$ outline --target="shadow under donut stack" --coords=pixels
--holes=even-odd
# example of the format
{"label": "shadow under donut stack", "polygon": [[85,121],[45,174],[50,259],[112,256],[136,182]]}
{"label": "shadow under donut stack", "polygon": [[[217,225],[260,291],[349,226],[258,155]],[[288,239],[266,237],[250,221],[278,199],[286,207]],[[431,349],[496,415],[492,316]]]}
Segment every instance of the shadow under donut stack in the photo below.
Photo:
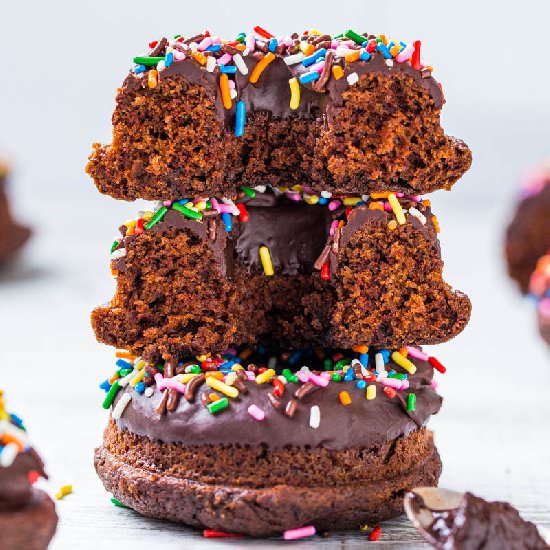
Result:
{"label": "shadow under donut stack", "polygon": [[122,225],[111,250],[111,269],[118,283],[112,302],[92,311],[92,325],[99,341],[118,348],[114,373],[101,384],[112,416],[95,456],[96,471],[115,499],[143,514],[227,533],[294,538],[320,530],[354,528],[400,515],[404,491],[412,486],[437,484],[442,465],[426,422],[442,405],[432,373],[446,369],[419,346],[445,342],[462,331],[470,318],[470,300],[443,281],[438,221],[423,193],[451,188],[472,163],[466,144],[444,134],[439,121],[444,94],[420,54],[420,41],[409,44],[349,30],[334,37],[313,30],[278,38],[259,27],[228,42],[208,33],[151,42],[149,54],[139,57],[117,94],[112,145],[95,144],[87,169],[101,192],[126,201],[140,198],[157,202]]}
{"label": "shadow under donut stack", "polygon": [[540,334],[546,342],[550,345],[550,225],[547,220],[550,215],[550,161],[545,164],[528,172],[523,179],[519,199],[512,219],[506,230],[504,246],[505,257],[509,275],[517,284],[521,292],[528,295],[535,301],[537,308],[537,321]]}

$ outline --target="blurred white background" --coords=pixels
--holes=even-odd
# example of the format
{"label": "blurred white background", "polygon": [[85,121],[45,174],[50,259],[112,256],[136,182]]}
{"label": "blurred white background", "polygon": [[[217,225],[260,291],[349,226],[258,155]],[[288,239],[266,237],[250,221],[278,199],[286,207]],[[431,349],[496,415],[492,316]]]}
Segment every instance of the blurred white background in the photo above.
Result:
{"label": "blurred white background", "polygon": [[[0,385],[6,386],[9,402],[24,417],[48,461],[54,484],[74,483],[76,493],[59,504],[63,521],[56,547],[73,547],[75,532],[93,539],[94,517],[100,517],[106,533],[120,541],[123,536],[117,523],[123,516],[112,509],[92,471],[91,455],[106,420],[97,384],[111,368],[113,352],[95,342],[88,322],[89,310],[111,297],[114,285],[109,274],[108,251],[117,226],[136,211],[138,207],[101,196],[83,170],[93,141],[109,142],[115,94],[136,55],[146,51],[148,42],[163,35],[191,34],[206,28],[226,37],[260,24],[277,35],[313,27],[333,34],[349,28],[384,34],[406,41],[422,39],[424,56],[435,66],[434,76],[442,82],[447,100],[442,116],[447,133],[463,138],[475,153],[473,167],[450,193],[438,192],[431,197],[442,226],[441,237],[447,280],[469,294],[474,306],[472,320],[464,333],[435,352],[449,370],[440,384],[446,403],[433,422],[445,467],[442,484],[458,489],[472,489],[492,498],[509,498],[533,519],[550,522],[546,497],[550,494],[550,450],[548,434],[550,369],[547,350],[536,333],[533,309],[518,295],[506,277],[501,257],[501,238],[522,171],[550,154],[550,69],[547,62],[549,1],[404,1],[380,2],[349,0],[341,2],[182,2],[30,0],[21,2],[3,0],[0,13],[0,148],[10,153],[16,165],[11,190],[18,214],[37,230],[19,265],[0,273]],[[138,523],[129,519],[124,525],[125,538]],[[137,545],[149,524],[141,522]]]}

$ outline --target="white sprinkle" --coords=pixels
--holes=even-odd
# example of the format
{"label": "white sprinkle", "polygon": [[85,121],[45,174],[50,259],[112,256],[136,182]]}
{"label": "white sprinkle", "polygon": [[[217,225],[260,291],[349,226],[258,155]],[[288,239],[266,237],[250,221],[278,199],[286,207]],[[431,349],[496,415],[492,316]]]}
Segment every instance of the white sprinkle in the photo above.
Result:
{"label": "white sprinkle", "polygon": [[316,429],[319,427],[320,423],[320,410],[319,406],[315,405],[311,407],[310,412],[310,427]]}
{"label": "white sprinkle", "polygon": [[332,194],[332,192],[325,191],[321,191],[321,197],[326,198],[331,198]]}
{"label": "white sprinkle", "polygon": [[362,201],[364,202],[368,202],[370,198],[370,195],[369,194],[365,194],[361,196]]}
{"label": "white sprinkle", "polygon": [[285,64],[289,65],[293,65],[299,63],[303,60],[304,56],[303,52],[298,52],[298,53],[285,57],[284,60]]}
{"label": "white sprinkle", "polygon": [[375,359],[376,371],[377,371],[380,376],[381,374],[386,372],[385,367],[383,356],[380,352],[375,354]]}
{"label": "white sprinkle", "polygon": [[166,69],[165,62],[166,61],[162,60],[157,63],[157,71],[161,72],[162,71]]}
{"label": "white sprinkle", "polygon": [[386,61],[385,59],[385,64],[389,67],[393,67],[394,63],[392,59],[387,59]]}
{"label": "white sprinkle", "polygon": [[237,54],[233,55],[233,61],[235,65],[241,74],[246,75],[249,73],[248,68],[241,55],[240,54]]}
{"label": "white sprinkle", "polygon": [[234,89],[230,89],[230,92],[229,92],[231,99],[235,99],[236,98],[238,94],[236,90]]}
{"label": "white sprinkle", "polygon": [[358,82],[359,78],[358,74],[356,72],[352,72],[354,73],[350,73],[347,77],[347,80],[349,85],[353,85]]}
{"label": "white sprinkle", "polygon": [[135,376],[140,372],[138,369],[134,369],[132,372],[122,378],[118,380],[118,386],[123,387],[127,386],[131,379]]}
{"label": "white sprinkle", "polygon": [[144,392],[144,395],[149,398],[150,397],[152,396],[154,392],[154,388],[152,387],[147,387]]}
{"label": "white sprinkle", "polygon": [[129,393],[124,393],[121,397],[114,408],[111,415],[114,420],[119,419],[122,415],[126,407],[131,400],[133,396]]}
{"label": "white sprinkle", "polygon": [[10,467],[17,456],[19,451],[18,446],[14,443],[8,443],[3,449],[0,455],[0,466],[5,467]]}
{"label": "white sprinkle", "polygon": [[265,185],[257,185],[259,186],[255,186],[254,189],[255,190],[260,193],[265,193],[267,186]]}
{"label": "white sprinkle", "polygon": [[352,54],[356,52],[356,50],[347,48],[345,47],[337,47],[335,51],[337,57],[345,57],[350,54]]}
{"label": "white sprinkle", "polygon": [[115,250],[114,250],[111,255],[111,260],[115,260],[123,257],[126,256],[126,249],[124,248],[120,248]]}
{"label": "white sprinkle", "polygon": [[207,59],[206,66],[206,70],[209,72],[213,72],[215,67],[216,67],[216,60],[213,56],[209,56]]}
{"label": "white sprinkle", "polygon": [[152,208],[155,213],[159,210],[164,206],[162,201],[154,201]]}
{"label": "white sprinkle", "polygon": [[191,42],[188,46],[191,51],[194,52],[198,51],[198,44],[195,42]]}
{"label": "white sprinkle", "polygon": [[280,375],[276,377],[282,382],[282,383],[286,385],[288,382],[288,380],[282,375]]}
{"label": "white sprinkle", "polygon": [[301,373],[302,372],[307,373],[309,374],[311,371],[309,367],[305,365],[300,368]]}
{"label": "white sprinkle", "polygon": [[409,214],[417,218],[424,226],[426,223],[426,217],[418,210],[414,207],[410,207],[409,210]]}

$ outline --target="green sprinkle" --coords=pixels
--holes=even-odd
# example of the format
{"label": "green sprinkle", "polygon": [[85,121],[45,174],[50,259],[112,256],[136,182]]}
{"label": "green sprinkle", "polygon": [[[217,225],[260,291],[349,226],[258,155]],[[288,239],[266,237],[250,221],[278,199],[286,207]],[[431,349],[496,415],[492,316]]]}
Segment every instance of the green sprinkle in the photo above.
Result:
{"label": "green sprinkle", "polygon": [[324,369],[325,371],[329,371],[332,370],[333,363],[331,359],[325,359],[324,362]]}
{"label": "green sprinkle", "polygon": [[291,369],[286,368],[282,370],[282,374],[288,382],[297,383],[298,381],[298,377],[289,370]]}
{"label": "green sprinkle", "polygon": [[127,368],[123,369],[120,369],[118,372],[119,377],[122,378],[133,372],[134,369],[132,368]]}
{"label": "green sprinkle", "polygon": [[162,220],[166,214],[168,210],[169,209],[164,206],[162,206],[153,216],[151,220],[145,225],[145,229],[147,230],[151,228]]}
{"label": "green sprinkle", "polygon": [[119,241],[115,240],[112,245],[110,251],[111,255],[112,254],[118,245],[119,243]]}
{"label": "green sprinkle", "polygon": [[174,39],[176,40],[181,37],[181,34],[176,34],[175,36],[174,34]]}
{"label": "green sprinkle", "polygon": [[166,58],[162,57],[134,57],[133,60],[134,63],[139,65],[152,66],[156,66],[159,62],[164,60]]}
{"label": "green sprinkle", "polygon": [[118,383],[118,380],[115,380],[108,392],[102,405],[103,409],[108,409],[112,404],[115,397],[119,390],[121,389]]}
{"label": "green sprinkle", "polygon": [[339,360],[334,366],[334,370],[341,370],[344,366],[349,365],[351,364],[352,360],[351,358],[346,358]]}
{"label": "green sprinkle", "polygon": [[207,407],[210,413],[213,414],[228,407],[229,406],[229,402],[227,398],[223,397],[207,405]]}
{"label": "green sprinkle", "polygon": [[154,368],[162,373],[164,373],[164,363],[159,363],[155,364]]}
{"label": "green sprinkle", "polygon": [[333,373],[331,377],[332,381],[339,382],[343,381],[342,380],[342,376],[341,375],[337,373]]}
{"label": "green sprinkle", "polygon": [[344,37],[345,36],[341,33],[337,35],[332,38],[334,40],[336,40]]}
{"label": "green sprinkle", "polygon": [[212,209],[212,205],[211,200],[207,200],[206,203],[206,210],[210,210]]}
{"label": "green sprinkle", "polygon": [[413,392],[408,395],[407,402],[407,411],[412,411],[412,412],[416,411],[416,396]]}
{"label": "green sprinkle", "polygon": [[199,374],[202,372],[201,368],[197,365],[193,365],[189,370],[190,373]]}
{"label": "green sprinkle", "polygon": [[112,504],[113,504],[118,507],[125,508],[129,509],[129,507],[125,505],[117,499],[113,497],[111,499]]}
{"label": "green sprinkle", "polygon": [[406,378],[404,374],[400,373],[398,373],[395,375],[395,379],[396,378],[400,380],[404,380]]}
{"label": "green sprinkle", "polygon": [[177,203],[174,203],[172,206],[173,209],[178,211],[184,215],[185,216],[192,219],[198,220],[202,220],[202,214],[184,206]]}
{"label": "green sprinkle", "polygon": [[364,43],[367,39],[363,36],[356,33],[352,30],[347,30],[344,34],[344,36],[350,39],[356,43],[360,45]]}
{"label": "green sprinkle", "polygon": [[247,197],[254,198],[256,195],[256,191],[250,187],[242,186],[239,188],[244,192]]}
{"label": "green sprinkle", "polygon": [[234,40],[241,43],[244,43],[245,41],[245,37],[241,35],[240,35]]}

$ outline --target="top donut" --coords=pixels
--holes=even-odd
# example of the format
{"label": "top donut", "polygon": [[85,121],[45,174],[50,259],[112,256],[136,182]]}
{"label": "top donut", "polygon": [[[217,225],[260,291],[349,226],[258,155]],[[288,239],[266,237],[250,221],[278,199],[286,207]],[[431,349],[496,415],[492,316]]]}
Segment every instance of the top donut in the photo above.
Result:
{"label": "top donut", "polygon": [[234,40],[225,40],[206,32],[187,38],[182,36],[151,42],[149,54],[134,58],[134,65],[118,92],[113,117],[113,137],[111,145],[94,144],[87,170],[101,192],[118,199],[133,200],[137,198],[171,200],[204,195],[232,196],[240,185],[301,185],[318,192],[324,191],[339,194],[397,191],[415,195],[451,187],[471,165],[471,152],[462,141],[446,135],[440,125],[440,112],[445,99],[440,85],[432,76],[432,68],[422,59],[420,41],[407,44],[382,35],[360,34],[350,30],[335,36],[312,30],[278,38],[258,26],[251,34],[240,33]]}

